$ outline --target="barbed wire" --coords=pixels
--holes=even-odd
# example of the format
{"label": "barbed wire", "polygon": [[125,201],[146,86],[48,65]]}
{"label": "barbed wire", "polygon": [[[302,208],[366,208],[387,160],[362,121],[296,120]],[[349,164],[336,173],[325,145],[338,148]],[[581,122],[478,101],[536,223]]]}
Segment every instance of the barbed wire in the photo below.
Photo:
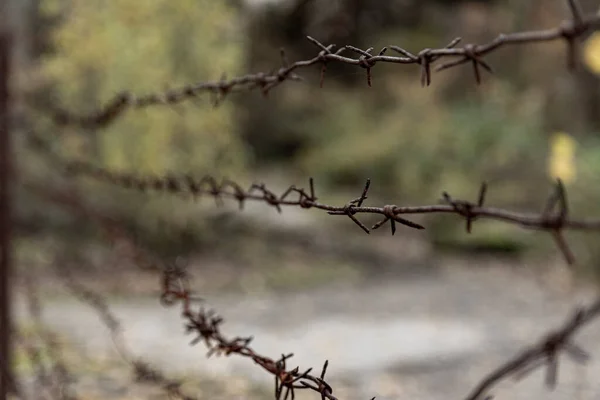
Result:
{"label": "barbed wire", "polygon": [[[134,356],[124,339],[122,324],[111,310],[106,299],[100,294],[78,281],[67,267],[72,261],[67,259],[67,255],[74,256],[69,252],[58,252],[59,256],[52,264],[55,274],[74,297],[94,310],[102,323],[108,330],[120,358],[132,368],[135,382],[148,383],[162,388],[170,398],[184,400],[196,400],[196,397],[189,395],[182,390],[180,381],[170,378],[162,371],[141,358]],[[33,184],[26,182],[24,186],[38,194],[42,194],[45,199],[66,206],[80,214],[95,220],[113,241],[118,242],[120,250],[128,255],[138,268],[149,269],[154,269],[158,268],[157,258],[148,252],[143,252],[135,240],[131,238],[122,224],[115,219],[84,206],[71,192],[70,196],[60,192],[50,193]],[[41,316],[42,310],[41,303],[37,295],[35,278],[30,274],[26,274],[24,281],[30,314],[38,326],[43,330],[43,322]],[[37,368],[38,373],[36,378],[40,387],[48,383],[47,373],[43,364],[39,363],[39,351],[28,342],[21,340],[33,366]],[[54,162],[59,160],[36,135],[30,136],[37,149],[43,152],[46,157]],[[61,361],[60,365],[64,373],[58,377],[68,377],[66,369],[55,346],[49,350],[56,360]],[[64,380],[63,387],[59,392],[61,398],[70,400],[74,399],[74,394],[67,392],[68,387],[64,384],[69,382]],[[46,340],[47,347],[56,343],[49,340],[47,335]],[[49,331],[45,330],[41,333],[49,335]]]}
{"label": "barbed wire", "polygon": [[[566,0],[572,18],[563,21],[557,26],[550,29],[500,34],[490,42],[481,44],[468,44],[457,48],[462,39],[458,36],[442,48],[425,48],[415,53],[396,45],[385,46],[378,53],[373,53],[374,48],[361,49],[351,45],[346,45],[335,50],[336,44],[325,45],[311,36],[306,36],[320,51],[316,56],[310,59],[289,63],[283,49],[280,50],[282,67],[267,73],[262,72],[240,76],[229,79],[224,74],[220,80],[195,83],[162,92],[138,96],[126,91],[119,93],[96,110],[86,114],[79,114],[56,106],[54,102],[45,105],[33,104],[35,108],[40,108],[51,115],[55,123],[62,126],[73,125],[88,128],[101,128],[112,122],[129,109],[143,109],[151,106],[164,105],[174,105],[199,96],[201,94],[207,92],[212,94],[215,107],[230,93],[258,89],[266,96],[270,90],[289,80],[295,81],[304,80],[295,71],[321,64],[320,86],[323,86],[328,63],[334,62],[357,66],[365,70],[368,86],[372,87],[372,69],[379,63],[387,63],[409,65],[418,65],[421,71],[421,86],[430,86],[432,79],[432,70],[439,71],[450,69],[465,64],[471,64],[477,85],[481,83],[481,69],[491,73],[494,69],[482,58],[507,45],[518,45],[563,40],[567,47],[567,64],[570,69],[574,69],[579,53],[579,40],[592,31],[600,29],[600,15],[594,14],[584,15],[578,0]],[[386,55],[389,51],[397,52],[399,56]],[[358,57],[343,55],[345,53],[356,53]],[[448,60],[440,64],[438,60]]]}
{"label": "barbed wire", "polygon": [[[76,279],[66,266],[73,262],[66,259],[63,255],[53,263],[56,276],[59,277],[64,286],[70,291],[73,296],[83,303],[89,306],[99,317],[103,325],[107,328],[115,346],[118,354],[121,359],[130,366],[133,372],[135,382],[151,384],[161,388],[165,391],[170,398],[184,400],[196,400],[196,397],[190,395],[183,392],[180,381],[169,378],[164,372],[142,359],[133,355],[127,344],[123,335],[123,328],[122,324],[110,308],[107,299],[99,293],[84,285]],[[82,258],[77,258],[79,263],[83,262]]]}
{"label": "barbed wire", "polygon": [[53,265],[55,274],[60,280],[63,285],[74,297],[94,310],[99,317],[104,326],[108,329],[111,338],[120,357],[127,362],[131,362],[132,358],[125,342],[122,325],[118,319],[110,309],[106,300],[99,294],[84,285],[73,277],[73,274],[68,270],[67,265],[69,263],[66,259],[65,253],[59,253],[57,260],[54,260]]}
{"label": "barbed wire", "polygon": [[[137,246],[134,254],[128,254],[137,262],[145,259],[144,268],[151,264],[158,270],[162,270],[160,302],[165,306],[180,305],[182,317],[185,321],[186,333],[195,335],[190,344],[204,343],[207,349],[207,357],[236,355],[250,359],[257,365],[274,377],[274,395],[276,400],[294,399],[297,390],[310,390],[320,394],[321,399],[339,400],[334,394],[334,389],[326,379],[329,362],[325,361],[318,374],[311,374],[313,368],[302,370],[298,367],[288,368],[289,361],[293,354],[282,354],[280,358],[271,358],[258,353],[250,346],[253,336],[238,336],[231,338],[222,333],[221,327],[225,320],[214,311],[201,305],[194,311],[194,303],[201,300],[189,288],[189,277],[183,265],[177,263],[168,266],[156,265],[156,258],[148,259],[149,251]],[[522,379],[531,372],[543,366],[547,367],[546,386],[551,390],[558,382],[559,357],[563,352],[574,361],[583,364],[590,358],[589,354],[573,342],[573,338],[580,329],[600,316],[600,297],[588,306],[580,308],[560,327],[550,332],[538,342],[526,348],[510,360],[483,377],[470,393],[466,396],[465,400],[492,399],[490,392],[498,383],[509,378]],[[75,194],[39,186],[31,187],[46,199],[63,207],[73,208],[76,212],[95,220],[104,229],[109,239],[114,240],[115,231],[111,219],[85,205]]]}
{"label": "barbed wire", "polygon": [[[292,185],[281,194],[277,195],[263,183],[253,183],[247,190],[231,179],[218,179],[209,175],[197,179],[191,175],[177,176],[141,176],[129,173],[117,172],[82,161],[65,159],[52,150],[48,142],[38,132],[30,131],[27,137],[31,147],[40,153],[52,164],[63,171],[67,177],[76,176],[84,176],[119,187],[143,192],[152,191],[190,197],[196,199],[202,196],[213,196],[217,206],[222,206],[224,197],[238,202],[239,209],[243,210],[245,202],[249,200],[262,202],[281,213],[283,206],[292,206],[307,209],[313,208],[325,211],[330,215],[339,215],[348,217],[367,234],[389,223],[392,235],[396,233],[396,222],[409,228],[421,230],[426,227],[400,216],[406,214],[410,215],[440,213],[452,213],[464,218],[466,222],[465,228],[467,233],[471,233],[474,220],[485,218],[515,224],[524,228],[546,231],[550,233],[568,265],[575,265],[576,259],[563,234],[563,229],[600,231],[600,218],[581,220],[568,219],[569,209],[565,187],[559,178],[556,183],[555,188],[548,198],[540,214],[524,213],[484,206],[488,188],[485,182],[481,184],[476,202],[452,198],[446,191],[442,193],[441,204],[418,206],[385,205],[381,207],[363,206],[370,189],[370,179],[367,180],[360,196],[341,206],[330,205],[319,202],[315,190],[313,178],[309,178],[309,190]],[[378,214],[384,217],[369,228],[357,218],[356,214]]]}
{"label": "barbed wire", "polygon": [[[565,187],[559,178],[556,183],[555,189],[548,198],[542,212],[538,214],[518,212],[484,206],[488,187],[486,183],[481,184],[476,202],[452,198],[446,191],[442,193],[441,204],[416,206],[385,205],[377,207],[364,205],[370,189],[370,180],[367,180],[360,196],[340,207],[319,202],[315,191],[314,180],[309,178],[309,190],[292,185],[280,194],[276,194],[263,183],[252,183],[247,190],[231,179],[218,180],[210,174],[198,179],[188,175],[181,177],[172,175],[166,176],[138,176],[131,174],[111,171],[86,162],[59,160],[68,176],[82,175],[113,185],[142,192],[153,191],[188,196],[196,199],[201,196],[213,196],[217,206],[222,206],[224,197],[238,202],[241,211],[246,201],[250,200],[263,202],[281,212],[283,206],[292,206],[308,209],[312,208],[325,211],[330,215],[347,216],[367,234],[389,223],[392,235],[396,232],[397,224],[413,229],[422,230],[424,226],[411,220],[404,218],[403,215],[442,213],[456,214],[466,220],[466,233],[471,233],[474,221],[485,218],[518,225],[525,228],[550,232],[569,266],[575,263],[576,259],[563,234],[563,229],[600,231],[600,219],[577,220],[568,218],[569,209]],[[380,214],[383,218],[369,228],[357,218],[357,214]]]}
{"label": "barbed wire", "polygon": [[600,315],[600,298],[587,307],[583,307],[576,310],[571,318],[567,320],[563,326],[549,333],[536,344],[530,347],[490,373],[473,389],[472,393],[467,396],[466,400],[478,400],[492,387],[501,380],[511,376],[518,380],[522,379],[534,370],[545,365],[547,369],[545,382],[548,388],[552,389],[556,388],[559,365],[559,354],[564,353],[574,362],[583,364],[590,359],[590,355],[580,347],[572,342],[572,338],[579,329]]}

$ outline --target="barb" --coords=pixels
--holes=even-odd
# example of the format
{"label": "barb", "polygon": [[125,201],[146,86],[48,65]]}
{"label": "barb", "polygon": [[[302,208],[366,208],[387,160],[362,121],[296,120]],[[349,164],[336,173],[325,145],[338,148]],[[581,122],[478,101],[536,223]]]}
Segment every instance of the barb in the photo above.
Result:
{"label": "barb", "polygon": [[[201,306],[196,312],[193,308],[194,297],[188,286],[187,277],[182,266],[175,265],[168,267],[156,267],[162,270],[161,289],[161,301],[163,305],[170,306],[180,305],[187,333],[196,335],[190,344],[204,343],[208,350],[206,357],[235,355],[249,359],[274,377],[274,395],[277,400],[294,399],[297,390],[309,390],[321,394],[321,399],[338,400],[331,385],[325,379],[329,364],[326,359],[319,374],[311,374],[313,369],[309,368],[301,373],[299,366],[289,370],[287,366],[293,354],[282,355],[276,359],[259,354],[250,347],[253,336],[228,338],[220,331],[224,320],[214,312]],[[500,382],[510,377],[520,379],[535,369],[545,365],[549,367],[546,382],[551,389],[557,382],[558,357],[562,351],[570,356],[574,361],[582,363],[589,359],[589,355],[582,349],[571,341],[577,331],[600,315],[600,297],[590,306],[576,311],[573,317],[567,321],[563,327],[551,332],[542,340],[520,353],[511,360],[485,376],[466,398],[466,400],[480,400]],[[99,214],[68,194],[58,195],[54,189],[40,189],[39,194],[47,193],[46,198],[63,206],[72,207],[76,204],[75,211],[86,214],[91,218],[99,222],[110,221],[110,218],[99,218]],[[147,251],[138,247],[134,259],[139,260],[147,256]],[[357,205],[366,199],[368,184],[361,196],[356,201]],[[151,377],[155,372],[151,369],[144,369],[142,364],[139,369]],[[105,231],[110,237],[114,231],[110,224]],[[70,197],[71,201],[65,203],[59,200]],[[487,394],[486,399],[493,398]]]}
{"label": "barb", "polygon": [[[59,125],[73,125],[88,128],[102,128],[121,116],[128,110],[160,105],[173,105],[194,98],[205,92],[212,94],[215,99],[214,104],[218,105],[229,93],[259,89],[266,96],[270,90],[289,80],[296,81],[303,80],[295,71],[317,65],[321,66],[320,86],[322,87],[328,63],[334,62],[357,66],[365,70],[368,86],[372,86],[372,71],[377,63],[410,64],[419,65],[421,73],[421,84],[428,87],[431,83],[431,74],[433,63],[444,58],[445,62],[436,66],[433,71],[441,71],[470,63],[477,83],[481,83],[481,69],[493,74],[493,68],[482,58],[502,47],[563,40],[568,47],[567,60],[570,69],[575,67],[578,53],[577,42],[590,32],[600,28],[600,15],[583,15],[578,0],[566,0],[571,13],[571,18],[550,29],[501,34],[491,41],[483,44],[467,44],[462,47],[457,47],[462,38],[453,39],[447,46],[435,49],[429,48],[413,53],[400,46],[392,45],[383,48],[378,52],[372,53],[373,47],[365,50],[349,45],[343,46],[334,51],[335,44],[325,45],[313,37],[307,36],[308,40],[320,50],[316,56],[310,59],[290,63],[281,49],[282,67],[267,73],[261,72],[227,79],[224,75],[221,80],[196,83],[158,93],[137,96],[128,92],[122,92],[95,111],[88,114],[78,114],[49,104],[42,106],[35,106],[51,114],[55,123]],[[385,55],[389,49],[395,52],[400,56]],[[341,54],[350,52],[357,54],[357,58]]]}
{"label": "barb", "polygon": [[481,185],[477,204],[462,200],[453,200],[450,195],[446,192],[442,192],[443,200],[444,202],[450,205],[454,208],[455,212],[465,217],[466,221],[466,229],[467,233],[471,233],[472,229],[472,225],[473,221],[478,217],[473,211],[474,207],[482,208],[484,204],[486,193],[487,195],[487,183],[483,182]]}
{"label": "barb", "polygon": [[[172,175],[164,177],[148,176],[144,177],[123,173],[118,173],[83,162],[69,162],[61,161],[67,176],[86,176],[113,185],[142,192],[155,191],[197,199],[201,196],[211,196],[215,199],[217,206],[221,206],[224,198],[229,198],[237,201],[241,210],[246,200],[261,201],[281,212],[283,206],[296,206],[306,209],[313,208],[325,211],[330,215],[346,216],[368,234],[373,229],[377,229],[389,222],[392,234],[396,232],[396,222],[411,229],[426,229],[422,225],[402,217],[404,215],[443,213],[455,214],[465,218],[467,233],[471,232],[474,221],[484,218],[496,220],[517,225],[523,228],[546,231],[552,234],[567,263],[572,266],[576,260],[563,235],[564,229],[600,231],[600,219],[575,220],[567,218],[568,208],[564,186],[558,181],[556,190],[550,197],[542,214],[523,213],[484,206],[488,187],[486,183],[481,184],[477,203],[453,199],[446,191],[442,195],[444,204],[415,206],[386,205],[382,207],[364,206],[370,187],[370,180],[367,181],[361,195],[343,206],[336,206],[318,202],[315,194],[314,181],[310,178],[310,191],[292,185],[279,196],[262,184],[252,184],[248,190],[244,190],[239,184],[227,179],[220,181],[211,176],[196,179],[188,175],[181,178]],[[384,218],[369,228],[357,218],[355,214],[379,214]],[[553,215],[552,210],[557,203],[560,208]]]}

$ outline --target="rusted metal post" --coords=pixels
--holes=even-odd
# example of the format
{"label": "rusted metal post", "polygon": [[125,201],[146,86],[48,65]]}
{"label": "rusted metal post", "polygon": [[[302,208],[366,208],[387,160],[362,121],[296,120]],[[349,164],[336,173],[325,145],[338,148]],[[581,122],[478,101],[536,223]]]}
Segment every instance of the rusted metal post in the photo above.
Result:
{"label": "rusted metal post", "polygon": [[11,312],[11,286],[10,282],[11,274],[11,234],[12,228],[11,205],[11,195],[10,191],[12,166],[11,153],[10,123],[9,119],[10,111],[9,79],[10,67],[11,38],[7,30],[2,30],[0,34],[0,399],[4,400],[8,398],[9,393],[15,388],[12,374],[11,361],[11,333],[12,329]]}

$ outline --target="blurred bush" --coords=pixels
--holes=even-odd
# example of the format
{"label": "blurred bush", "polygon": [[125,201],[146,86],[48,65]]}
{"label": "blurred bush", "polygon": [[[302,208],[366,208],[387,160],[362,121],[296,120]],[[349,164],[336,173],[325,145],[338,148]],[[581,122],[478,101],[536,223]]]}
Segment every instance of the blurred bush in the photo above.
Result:
{"label": "blurred bush", "polygon": [[[562,43],[509,48],[488,57],[500,72],[476,88],[470,67],[435,73],[433,86],[420,87],[417,66],[377,65],[373,71],[373,88],[367,88],[365,70],[332,62],[328,67],[324,88],[319,88],[319,66],[299,71],[306,79],[304,83],[286,82],[264,98],[258,92],[238,94],[213,109],[209,96],[173,107],[133,111],[103,132],[63,129],[57,136],[47,121],[35,118],[36,129],[47,132],[57,151],[67,156],[84,158],[111,169],[163,175],[171,172],[234,177],[242,183],[267,179],[272,170],[281,175],[312,177],[330,193],[360,190],[366,178],[373,179],[370,201],[402,204],[435,203],[444,189],[457,198],[475,199],[480,182],[489,182],[489,204],[521,210],[538,210],[553,186],[548,173],[549,139],[555,131],[566,131],[577,140],[575,179],[568,184],[573,216],[600,215],[600,192],[592,185],[600,169],[599,81],[585,66],[574,72],[564,70],[564,47]],[[47,84],[38,95],[77,111],[92,110],[124,89],[140,95],[198,81],[218,80],[225,71],[229,77],[250,72],[269,71],[280,66],[279,48],[283,46],[290,61],[315,57],[318,49],[304,38],[310,34],[324,43],[364,47],[398,44],[412,51],[441,46],[457,35],[465,35],[465,42],[484,42],[497,33],[556,25],[564,10],[540,2],[408,1],[371,2],[360,0],[296,0],[260,7],[208,0],[154,1],[141,4],[134,0],[41,0],[43,13],[59,23],[50,30],[51,47],[39,57],[39,72]],[[142,196],[84,180],[79,187],[95,204],[111,209],[153,248],[169,256],[219,245],[215,224],[193,203],[155,196]],[[516,233],[518,228],[484,224],[465,237],[463,220],[433,215],[427,222],[429,240],[445,249],[490,250],[519,254],[547,242]],[[29,221],[81,236],[84,221],[48,212],[36,200],[29,198],[20,205]],[[29,177],[60,185],[63,180],[30,153],[24,166]],[[575,242],[589,266],[600,262],[595,233]]]}
{"label": "blurred bush", "polygon": [[[78,0],[42,0],[39,12],[49,21],[56,21],[51,29],[47,49],[37,58],[37,79],[44,83],[38,90],[37,96],[79,113],[91,112],[125,89],[139,96],[201,81],[218,80],[225,71],[230,76],[244,73],[243,50],[246,43],[240,9],[225,2],[187,0],[179,1],[158,0],[142,4],[135,0],[98,1]],[[247,162],[251,156],[243,142],[236,133],[235,105],[227,101],[217,108],[212,107],[212,98],[207,93],[200,98],[174,106],[159,106],[146,110],[132,110],[102,131],[62,128],[58,132],[40,113],[30,124],[47,139],[57,153],[72,159],[82,159],[113,170],[145,174],[189,173],[199,176],[206,174],[243,176]],[[129,193],[121,189],[81,179],[77,187],[94,204],[123,216],[123,221],[133,229],[154,237],[151,243],[162,242],[162,253],[169,254],[189,248],[199,241],[206,230],[204,224],[190,224],[194,204],[180,206],[185,202]],[[20,203],[20,216],[30,232],[49,234],[48,230],[63,234],[66,240],[74,243],[83,236],[93,237],[93,233],[83,228],[88,221],[67,215],[63,212],[48,212],[49,207],[24,193],[24,201]],[[54,185],[64,184],[55,165],[48,164],[35,153],[25,149],[26,159],[22,166],[26,178]]]}
{"label": "blurred bush", "polygon": [[543,131],[542,103],[535,93],[515,94],[507,83],[498,82],[491,84],[489,95],[479,101],[468,99],[447,105],[439,101],[431,91],[426,91],[412,81],[386,82],[388,98],[383,102],[378,102],[367,95],[348,96],[341,93],[327,93],[312,106],[318,109],[329,108],[331,112],[323,113],[305,122],[305,134],[311,142],[298,159],[305,172],[322,178],[330,183],[360,185],[366,177],[372,178],[385,194],[398,195],[410,200],[421,200],[439,196],[442,190],[462,191],[477,186],[483,179],[498,185],[516,178],[523,183],[528,178],[536,178],[543,172],[545,156],[545,135]]}
{"label": "blurred bush", "polygon": [[[52,33],[52,52],[41,59],[40,69],[51,86],[50,96],[69,109],[81,111],[92,110],[124,90],[137,94],[145,94],[204,80],[218,79],[224,72],[232,76],[243,72],[242,53],[244,39],[239,12],[225,2],[187,0],[174,2],[162,0],[141,4],[134,0],[100,1],[74,0],[67,3],[56,0],[43,0],[44,12],[61,14],[63,21]],[[150,110],[132,112],[101,133],[64,132],[67,140],[64,147],[69,155],[93,158],[105,167],[131,169],[141,172],[162,173],[167,170],[228,171],[238,171],[244,164],[246,156],[243,145],[236,136],[232,105],[227,103],[216,109],[211,108],[208,96],[199,100],[171,107],[154,107]]]}

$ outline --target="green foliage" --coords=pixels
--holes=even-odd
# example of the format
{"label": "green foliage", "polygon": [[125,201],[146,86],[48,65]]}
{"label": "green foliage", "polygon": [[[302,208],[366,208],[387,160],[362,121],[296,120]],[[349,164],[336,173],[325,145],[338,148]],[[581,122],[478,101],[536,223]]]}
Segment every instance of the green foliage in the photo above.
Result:
{"label": "green foliage", "polygon": [[[65,3],[58,0],[44,0],[45,12],[66,15],[62,24],[53,33],[54,53],[42,60],[42,70],[54,85],[56,94],[62,104],[70,109],[83,111],[93,109],[123,90],[138,94],[145,94],[201,80],[216,80],[225,72],[231,75],[240,73],[242,56],[240,21],[237,11],[226,3],[209,0],[184,0],[180,1],[156,0],[141,3],[135,0],[96,1],[92,0],[72,0],[63,8]],[[101,163],[112,168],[123,168],[163,174],[166,170],[192,170],[205,172],[238,170],[244,163],[243,145],[235,137],[232,105],[226,103],[216,109],[211,108],[207,99],[200,99],[201,107],[189,102],[172,108],[155,107],[148,111],[134,111],[119,120],[109,129],[98,134],[91,145]],[[75,142],[73,151],[80,152],[81,144]]]}
{"label": "green foliage", "polygon": [[[59,16],[61,23],[51,31],[52,51],[40,60],[40,74],[50,85],[59,105],[75,112],[84,113],[94,110],[124,90],[136,95],[155,93],[199,81],[218,80],[225,73],[229,76],[244,74],[243,57],[245,38],[239,9],[227,2],[208,0],[152,0],[141,3],[136,0],[42,0],[42,12],[49,16]],[[80,157],[115,171],[121,170],[138,174],[190,173],[198,177],[208,174],[243,177],[248,155],[247,149],[237,134],[234,103],[227,100],[217,108],[212,107],[209,94],[202,94],[200,98],[174,106],[156,106],[141,110],[130,110],[106,129],[95,132],[83,132],[79,129],[63,128],[56,142],[56,150],[69,157]],[[192,226],[194,203],[144,196],[83,179],[80,188],[95,205],[125,216],[128,223],[153,235],[161,235],[165,241],[156,244],[163,247],[174,246],[168,254],[181,250],[183,238],[192,247],[200,241],[206,227],[200,223]],[[27,168],[34,180],[52,179],[56,185],[56,170],[52,169],[52,176],[46,177],[48,165],[34,166],[28,161]],[[64,220],[55,216],[45,218],[55,229],[65,225]],[[37,212],[31,204],[25,214],[34,216]],[[172,221],[166,228],[163,221]]]}
{"label": "green foliage", "polygon": [[496,221],[485,220],[474,222],[471,235],[465,232],[465,222],[454,217],[451,221],[436,218],[434,223],[427,225],[430,231],[430,239],[435,248],[442,251],[447,250],[456,252],[493,254],[503,256],[516,256],[521,255],[534,247],[533,239],[529,232],[507,224]]}
{"label": "green foliage", "polygon": [[530,177],[544,173],[545,137],[542,130],[541,103],[535,95],[512,93],[508,86],[492,85],[491,92],[481,101],[467,100],[449,105],[445,104],[431,90],[424,90],[417,84],[391,80],[388,86],[390,99],[379,100],[369,96],[326,93],[322,103],[335,104],[328,113],[320,113],[305,123],[305,131],[311,138],[311,144],[301,158],[305,171],[331,183],[359,185],[367,177],[372,178],[379,188],[387,188],[387,193],[422,202],[433,197],[438,199],[442,190],[475,192],[478,184],[483,180],[491,180],[500,185],[517,173],[520,183],[528,181],[521,169],[526,166]]}
{"label": "green foliage", "polygon": [[[576,162],[577,174],[575,180],[567,186],[571,217],[583,219],[596,218],[600,213],[600,204],[598,200],[600,196],[600,189],[595,183],[600,175],[600,137],[597,133],[580,138],[576,151]],[[581,232],[571,232],[567,235],[567,239],[577,257],[580,272],[600,282],[600,248],[598,244],[600,234],[595,231],[583,231]]]}

